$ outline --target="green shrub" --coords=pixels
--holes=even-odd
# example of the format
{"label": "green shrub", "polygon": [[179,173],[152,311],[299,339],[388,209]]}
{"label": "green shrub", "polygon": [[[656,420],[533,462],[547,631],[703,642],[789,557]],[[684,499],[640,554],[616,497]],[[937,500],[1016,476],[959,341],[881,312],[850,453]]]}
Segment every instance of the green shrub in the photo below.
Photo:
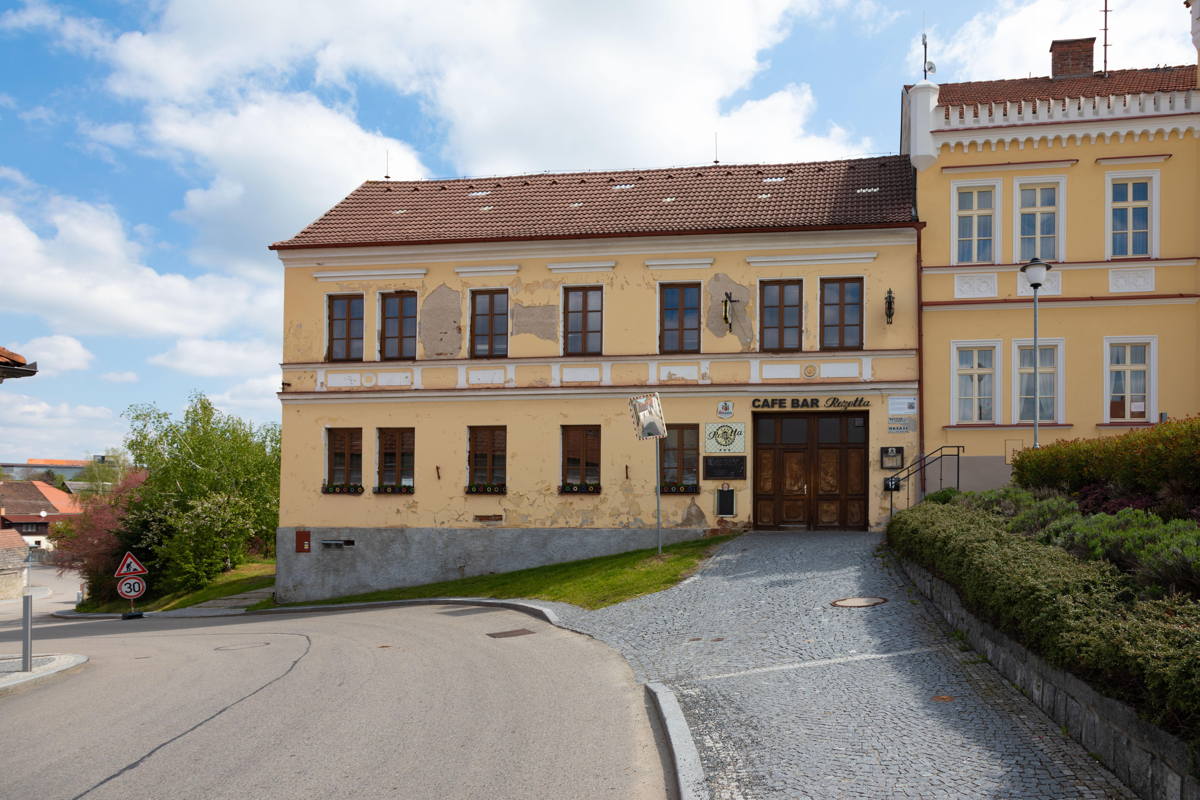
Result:
{"label": "green shrub", "polygon": [[930,493],[924,497],[924,501],[933,503],[944,504],[952,502],[956,496],[960,494],[959,490],[953,487],[946,487]]}
{"label": "green shrub", "polygon": [[1124,509],[1114,515],[1098,514],[1082,518],[1063,536],[1060,545],[1084,557],[1107,560],[1134,577],[1141,586],[1164,593],[1187,592],[1200,599],[1200,528],[1194,522],[1181,520],[1164,521],[1155,514],[1136,509]]}
{"label": "green shrub", "polygon": [[[956,587],[966,607],[1058,667],[1073,672],[1101,692],[1132,704],[1145,716],[1196,745],[1200,745],[1200,602],[1180,595],[1154,600],[1138,600],[1129,579],[1105,560],[1081,560],[1062,549],[1005,531],[1006,519],[963,503],[947,505],[923,503],[896,515],[888,526],[888,540],[893,549]],[[1059,536],[1061,520],[1043,527],[1041,536]],[[1001,505],[1014,499],[1010,493],[1006,500],[993,494],[987,501]]]}

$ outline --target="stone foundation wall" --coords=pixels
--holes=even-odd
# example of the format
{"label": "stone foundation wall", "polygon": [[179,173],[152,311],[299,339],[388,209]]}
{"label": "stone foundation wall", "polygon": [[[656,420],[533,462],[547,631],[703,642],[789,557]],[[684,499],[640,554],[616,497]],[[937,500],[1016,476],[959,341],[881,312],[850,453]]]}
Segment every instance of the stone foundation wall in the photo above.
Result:
{"label": "stone foundation wall", "polygon": [[1200,782],[1194,772],[1200,765],[1195,763],[1183,741],[1140,719],[1130,706],[1103,696],[1075,676],[1056,668],[988,624],[977,619],[964,608],[954,587],[939,579],[917,564],[900,559],[902,567],[920,591],[934,603],[951,626],[964,632],[971,645],[1047,714],[1136,793],[1147,800],[1200,800]]}
{"label": "stone foundation wall", "polygon": [[[618,553],[657,546],[655,529],[503,528],[440,529],[436,528],[382,528],[282,527],[277,530],[277,560],[276,599],[281,602],[307,601],[515,570]],[[706,529],[663,529],[664,545],[703,537]],[[311,552],[297,554],[295,533],[305,529],[311,534]],[[323,544],[323,541],[344,543],[340,546]]]}

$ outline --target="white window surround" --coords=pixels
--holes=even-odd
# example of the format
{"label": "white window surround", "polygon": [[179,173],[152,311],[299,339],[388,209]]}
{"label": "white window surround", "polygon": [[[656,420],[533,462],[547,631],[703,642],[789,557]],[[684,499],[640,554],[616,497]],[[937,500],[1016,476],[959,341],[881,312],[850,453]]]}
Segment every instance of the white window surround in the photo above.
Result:
{"label": "white window surround", "polygon": [[997,264],[1004,263],[1002,249],[1003,236],[1002,213],[1003,204],[1002,197],[1002,179],[992,180],[966,180],[950,181],[949,230],[950,265],[956,265],[963,263],[984,263],[982,262],[959,262],[958,257],[957,193],[961,189],[991,188],[993,192],[992,217],[993,260],[989,263]]}
{"label": "white window surround", "polygon": [[[1157,389],[1158,367],[1158,335],[1148,335],[1146,336],[1121,336],[1103,337],[1103,364],[1101,394],[1103,417],[1105,423],[1113,422],[1110,413],[1109,397],[1110,344],[1147,344],[1149,351],[1147,357],[1147,405],[1145,422],[1153,423],[1158,421],[1158,394]],[[1117,420],[1119,424],[1129,420]]]}
{"label": "white window surround", "polygon": [[997,339],[984,340],[954,340],[950,342],[950,387],[951,391],[950,418],[950,425],[969,424],[990,424],[988,423],[962,423],[958,418],[958,350],[963,348],[974,349],[992,348],[995,353],[993,362],[994,368],[993,416],[991,424],[1000,424],[1003,395],[1002,385],[1003,381],[1003,340]]}
{"label": "white window surround", "polygon": [[[1149,201],[1150,205],[1149,222],[1150,226],[1149,237],[1149,252],[1141,258],[1159,258],[1160,228],[1161,209],[1160,202],[1160,170],[1141,170],[1139,171],[1113,171],[1105,173],[1105,192],[1104,203],[1105,225],[1105,260],[1114,259],[1112,252],[1112,185],[1114,181],[1148,179],[1150,184],[1149,189]],[[1118,258],[1136,258],[1139,256],[1118,256]]]}
{"label": "white window surround", "polygon": [[[1053,419],[1042,419],[1038,422],[1050,424],[1064,423],[1066,419],[1065,410],[1065,339],[1060,338],[1039,337],[1038,347],[1056,347],[1056,362],[1055,415]],[[1019,420],[1020,406],[1019,391],[1020,381],[1019,377],[1020,373],[1019,354],[1022,347],[1033,347],[1033,338],[1011,340],[1011,369],[1013,377],[1010,394],[1010,416],[1012,424],[1032,425],[1032,421],[1023,421]]]}
{"label": "white window surround", "polygon": [[1025,263],[1020,257],[1020,215],[1021,211],[1020,200],[1021,189],[1025,185],[1040,185],[1055,184],[1057,188],[1056,237],[1057,235],[1056,252],[1054,258],[1042,260],[1067,261],[1067,231],[1066,227],[1067,191],[1067,176],[1057,176],[1035,177],[1027,176],[1014,179],[1012,196],[1012,251],[1014,263]]}

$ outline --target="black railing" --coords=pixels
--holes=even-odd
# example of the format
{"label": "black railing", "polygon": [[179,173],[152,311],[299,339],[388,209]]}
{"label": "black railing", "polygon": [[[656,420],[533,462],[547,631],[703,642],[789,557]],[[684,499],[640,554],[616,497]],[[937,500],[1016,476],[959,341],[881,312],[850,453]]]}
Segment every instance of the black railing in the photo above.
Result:
{"label": "black railing", "polygon": [[896,494],[902,490],[906,492],[906,507],[912,507],[913,477],[921,478],[917,483],[918,502],[924,496],[927,477],[931,475],[930,468],[936,464],[939,488],[947,488],[945,472],[946,460],[954,458],[954,488],[960,488],[961,472],[961,455],[966,446],[958,445],[944,445],[929,453],[920,455],[910,464],[885,478],[885,487],[889,489],[890,513],[894,513]]}

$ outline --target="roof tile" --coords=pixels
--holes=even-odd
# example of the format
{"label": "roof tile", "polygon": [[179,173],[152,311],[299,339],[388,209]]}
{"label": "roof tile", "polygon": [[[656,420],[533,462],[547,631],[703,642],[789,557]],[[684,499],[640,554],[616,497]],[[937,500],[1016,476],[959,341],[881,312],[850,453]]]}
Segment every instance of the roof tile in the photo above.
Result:
{"label": "roof tile", "polygon": [[937,105],[950,106],[1087,97],[1092,97],[1188,90],[1197,88],[1197,65],[1178,66],[1143,69],[1111,70],[1106,77],[1101,72],[1085,77],[1051,78],[1047,76],[1015,79],[940,84]]}

